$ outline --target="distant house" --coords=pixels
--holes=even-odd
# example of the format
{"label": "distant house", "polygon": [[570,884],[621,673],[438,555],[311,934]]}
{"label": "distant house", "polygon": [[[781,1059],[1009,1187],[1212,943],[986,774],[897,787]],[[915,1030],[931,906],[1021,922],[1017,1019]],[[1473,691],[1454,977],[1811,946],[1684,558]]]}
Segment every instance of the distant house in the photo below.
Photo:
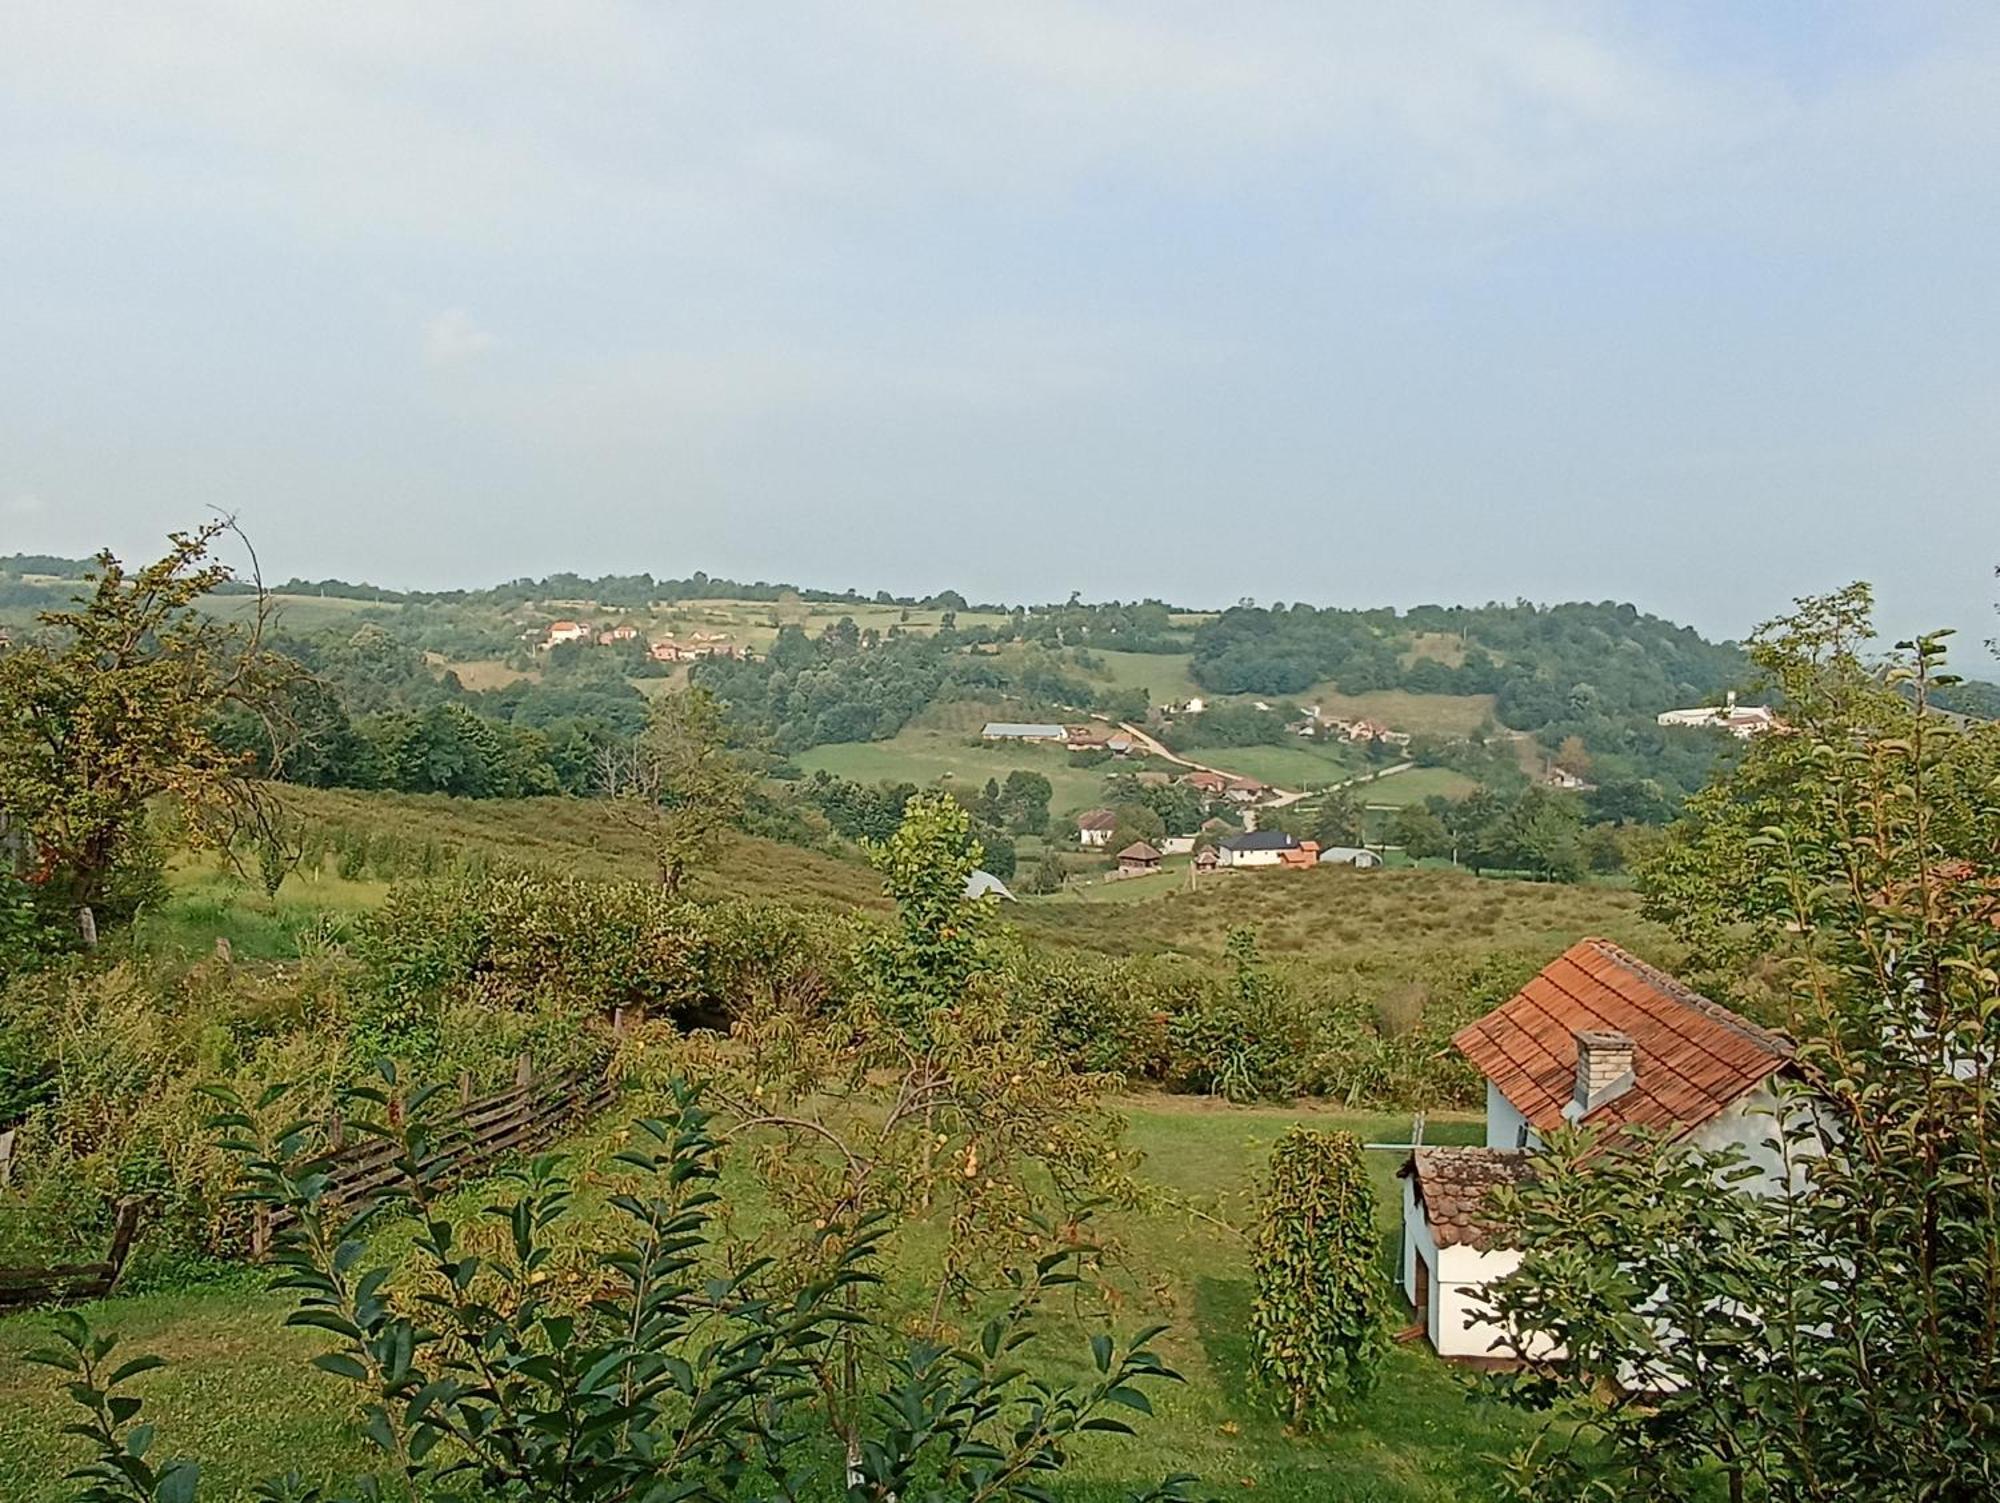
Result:
{"label": "distant house", "polygon": [[1087,848],[1101,848],[1107,846],[1117,824],[1117,817],[1114,811],[1100,808],[1087,811],[1077,817],[1080,844]]}
{"label": "distant house", "polygon": [[1221,859],[1213,846],[1205,846],[1196,854],[1194,864],[1198,871],[1212,871],[1216,869]]}
{"label": "distant house", "polygon": [[1161,849],[1165,855],[1184,855],[1193,853],[1196,840],[1195,835],[1165,836],[1161,843]]}
{"label": "distant house", "polygon": [[592,632],[587,625],[571,620],[560,620],[550,624],[545,633],[541,644],[544,650],[568,643],[587,640]]}
{"label": "distant house", "polygon": [[1320,849],[1316,841],[1307,840],[1299,842],[1293,849],[1282,850],[1278,853],[1280,864],[1289,868],[1302,869],[1310,869],[1317,864]]}
{"label": "distant house", "polygon": [[1585,779],[1567,769],[1553,765],[1544,776],[1543,781],[1547,786],[1568,791],[1585,791],[1595,787]]}
{"label": "distant house", "polygon": [[1128,734],[1120,732],[1109,735],[1105,741],[1105,746],[1116,756],[1125,757],[1134,749],[1135,742]]}
{"label": "distant house", "polygon": [[1300,842],[1293,836],[1280,830],[1246,832],[1225,838],[1218,843],[1219,859],[1222,865],[1232,867],[1277,866],[1283,859],[1283,853],[1297,849]]}
{"label": "distant house", "polygon": [[1253,778],[1245,777],[1238,777],[1227,780],[1223,794],[1230,802],[1246,804],[1257,802],[1269,792],[1268,786]]}
{"label": "distant house", "polygon": [[1723,705],[1671,710],[1660,713],[1655,720],[1661,727],[1699,727],[1723,729],[1741,741],[1783,726],[1775,712],[1766,706],[1738,707],[1733,690],[1726,697]]}
{"label": "distant house", "polygon": [[1042,723],[987,722],[983,728],[982,737],[988,740],[1005,740],[1027,742],[1063,742],[1067,740],[1067,730],[1061,725]]}
{"label": "distant house", "polygon": [[1186,774],[1179,779],[1181,783],[1200,792],[1206,796],[1217,797],[1224,795],[1228,789],[1230,780],[1223,774],[1205,770],[1198,770]]}
{"label": "distant house", "polygon": [[1088,750],[1107,749],[1110,734],[1102,727],[1087,725],[1070,725],[1065,728],[1065,739],[1070,750]]}
{"label": "distant house", "polygon": [[1170,713],[1197,715],[1205,712],[1206,702],[1202,697],[1191,697],[1179,703],[1169,706]]}
{"label": "distant house", "polygon": [[1321,850],[1318,855],[1318,863],[1324,865],[1344,865],[1362,869],[1372,869],[1382,867],[1382,858],[1377,852],[1363,848],[1340,846],[1330,846]]}
{"label": "distant house", "polygon": [[680,641],[670,638],[654,641],[648,651],[655,661],[676,663],[691,662],[713,658],[737,658],[743,656],[742,650],[726,638],[703,633],[688,641]]}
{"label": "distant house", "polygon": [[637,639],[640,634],[638,629],[628,624],[621,624],[599,632],[597,636],[597,644],[608,646]]}
{"label": "distant house", "polygon": [[1493,1188],[1532,1177],[1543,1135],[1572,1122],[1613,1135],[1634,1127],[1708,1148],[1739,1144],[1758,1173],[1744,1185],[1752,1194],[1782,1191],[1788,1172],[1767,1141],[1776,1129],[1774,1078],[1791,1067],[1791,1043],[1697,993],[1606,940],[1586,938],[1549,964],[1508,1002],[1459,1031],[1452,1043],[1486,1079],[1486,1146],[1482,1148],[1417,1148],[1399,1172],[1404,1182],[1402,1281],[1423,1333],[1442,1357],[1486,1359],[1503,1332],[1476,1315],[1486,1287],[1515,1270],[1522,1254],[1501,1242],[1482,1212]]}
{"label": "distant house", "polygon": [[983,870],[976,870],[967,877],[963,896],[969,900],[977,900],[990,895],[1002,901],[1012,902],[1017,900],[1001,879]]}
{"label": "distant house", "polygon": [[1159,871],[1163,853],[1148,843],[1139,840],[1120,851],[1117,856],[1121,874],[1141,874]]}

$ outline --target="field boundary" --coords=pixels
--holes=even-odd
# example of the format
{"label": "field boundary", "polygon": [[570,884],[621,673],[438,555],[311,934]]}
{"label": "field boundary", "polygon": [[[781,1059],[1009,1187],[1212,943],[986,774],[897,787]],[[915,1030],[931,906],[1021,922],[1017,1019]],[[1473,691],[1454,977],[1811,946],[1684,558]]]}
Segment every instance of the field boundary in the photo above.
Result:
{"label": "field boundary", "polygon": [[[469,1177],[506,1154],[540,1146],[554,1138],[562,1128],[600,1114],[618,1097],[618,1086],[607,1074],[576,1067],[537,1079],[530,1059],[521,1057],[513,1086],[483,1097],[472,1098],[468,1081],[461,1083],[461,1105],[442,1119],[440,1141],[421,1167],[434,1172],[440,1185]],[[371,1136],[347,1143],[345,1125],[337,1112],[328,1119],[328,1193],[348,1209],[357,1209],[374,1201],[399,1178],[400,1143],[385,1137]],[[250,1230],[250,1253],[259,1259],[268,1252],[273,1234],[296,1221],[290,1208],[259,1206]],[[390,1125],[400,1125],[400,1099],[390,1103]]]}

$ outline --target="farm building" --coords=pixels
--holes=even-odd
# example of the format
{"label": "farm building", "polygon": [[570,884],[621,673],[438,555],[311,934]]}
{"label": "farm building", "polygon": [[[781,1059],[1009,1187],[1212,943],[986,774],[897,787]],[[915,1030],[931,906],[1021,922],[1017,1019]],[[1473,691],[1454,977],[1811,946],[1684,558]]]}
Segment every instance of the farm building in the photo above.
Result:
{"label": "farm building", "polygon": [[982,729],[982,738],[989,740],[1012,740],[1026,742],[1063,742],[1067,740],[1067,732],[1062,725],[1029,723],[987,722]]}
{"label": "farm building", "polygon": [[1147,842],[1137,841],[1122,850],[1117,855],[1120,873],[1130,875],[1159,872],[1163,853]]}
{"label": "farm building", "polygon": [[1107,846],[1117,824],[1117,816],[1113,810],[1100,808],[1086,811],[1077,818],[1080,844],[1087,848],[1101,848]]}
{"label": "farm building", "polygon": [[1330,846],[1320,850],[1317,858],[1320,865],[1343,865],[1361,869],[1373,869],[1382,866],[1382,857],[1376,852],[1363,848],[1340,846]]}
{"label": "farm building", "polygon": [[1502,1244],[1480,1214],[1484,1197],[1493,1187],[1531,1175],[1543,1135],[1569,1123],[1611,1131],[1642,1126],[1667,1138],[1711,1149],[1740,1144],[1761,1174],[1747,1188],[1767,1194],[1785,1185],[1784,1171],[1769,1143],[1778,1099],[1772,1082],[1791,1063],[1791,1044],[1602,939],[1585,939],[1554,960],[1510,1000],[1460,1031],[1452,1042],[1486,1079],[1486,1148],[1417,1148],[1404,1166],[1402,1280],[1422,1332],[1445,1358],[1487,1359],[1500,1332],[1475,1316],[1483,1288],[1514,1271],[1521,1253]]}
{"label": "farm building", "polygon": [[1253,831],[1227,837],[1218,843],[1219,860],[1222,865],[1232,867],[1272,866],[1281,865],[1282,853],[1298,849],[1297,838],[1282,831]]}

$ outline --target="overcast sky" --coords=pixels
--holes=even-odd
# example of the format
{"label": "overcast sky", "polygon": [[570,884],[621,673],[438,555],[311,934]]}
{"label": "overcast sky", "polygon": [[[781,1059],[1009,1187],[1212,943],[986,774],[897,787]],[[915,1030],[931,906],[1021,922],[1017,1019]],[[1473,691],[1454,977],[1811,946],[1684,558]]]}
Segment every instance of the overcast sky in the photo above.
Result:
{"label": "overcast sky", "polygon": [[1892,630],[1944,623],[1991,635],[2000,521],[2000,8],[1989,4],[1350,4],[742,3],[200,4],[11,0],[0,53],[0,551],[145,551],[214,505],[239,511],[273,573],[462,585],[559,570],[713,574],[1035,601],[1068,595],[1359,604],[1613,597],[1736,636],[1801,593],[1872,578]]}

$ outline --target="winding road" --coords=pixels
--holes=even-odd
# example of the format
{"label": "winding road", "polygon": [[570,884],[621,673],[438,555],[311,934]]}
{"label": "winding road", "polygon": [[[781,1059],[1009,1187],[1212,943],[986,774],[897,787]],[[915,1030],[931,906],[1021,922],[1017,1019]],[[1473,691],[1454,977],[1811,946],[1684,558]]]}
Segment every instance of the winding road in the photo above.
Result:
{"label": "winding road", "polygon": [[[1192,770],[1209,772],[1232,779],[1243,776],[1226,768],[1200,763],[1174,753],[1155,737],[1143,729],[1128,722],[1118,722],[1119,727],[1147,749],[1151,755]],[[1417,765],[1412,761],[1406,760],[1371,773],[1358,775],[1330,785],[1321,791],[1332,791],[1375,781],[1407,771]],[[1272,799],[1265,807],[1280,807],[1297,802],[1309,796],[1308,791],[1290,791],[1272,787]]]}

